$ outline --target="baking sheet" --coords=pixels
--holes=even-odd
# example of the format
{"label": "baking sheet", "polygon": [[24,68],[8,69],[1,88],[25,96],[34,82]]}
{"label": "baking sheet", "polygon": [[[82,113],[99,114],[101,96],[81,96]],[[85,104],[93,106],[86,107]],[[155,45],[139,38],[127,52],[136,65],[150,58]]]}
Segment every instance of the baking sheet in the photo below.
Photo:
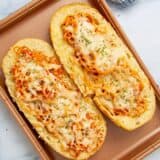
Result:
{"label": "baking sheet", "polygon": [[[142,127],[132,132],[128,132],[121,129],[114,125],[110,120],[106,118],[108,126],[108,134],[105,142],[103,146],[100,151],[95,154],[90,160],[103,160],[110,159],[108,160],[129,159],[139,159],[160,145],[159,141],[160,133],[160,104],[157,99],[157,108],[156,113],[152,120],[148,123]],[[8,27],[4,27],[0,34],[0,48],[1,52],[0,57],[0,63],[2,62],[2,58],[5,54],[11,45],[12,45],[17,41],[24,38],[39,38],[45,40],[51,44],[49,34],[49,25],[51,17],[55,10],[61,6],[68,3],[77,2],[87,2],[94,6],[101,11],[102,14],[106,13],[105,15],[122,38],[127,45],[128,45],[132,52],[136,52],[121,29],[121,27],[117,26],[117,22],[110,11],[108,7],[101,10],[98,6],[95,1],[91,0],[77,0],[49,1],[45,2],[42,6],[38,8],[33,12],[24,17],[21,21],[17,21]],[[23,116],[23,114],[18,111],[15,104],[7,97],[9,97],[8,93],[4,84],[4,78],[2,73],[0,69],[1,85],[2,89],[1,90],[1,96],[11,111],[18,120],[19,123],[23,122],[21,125],[22,128],[25,128],[25,131],[28,135],[43,159],[53,159],[53,153],[56,160],[61,160],[65,159],[56,154],[45,145],[41,140],[37,139],[37,134],[36,134]],[[145,71],[151,80],[153,85],[156,86],[156,84],[142,63],[142,67]],[[105,2],[103,0],[98,0],[101,5]],[[157,89],[157,96],[159,93]],[[138,61],[141,62],[141,60]]]}

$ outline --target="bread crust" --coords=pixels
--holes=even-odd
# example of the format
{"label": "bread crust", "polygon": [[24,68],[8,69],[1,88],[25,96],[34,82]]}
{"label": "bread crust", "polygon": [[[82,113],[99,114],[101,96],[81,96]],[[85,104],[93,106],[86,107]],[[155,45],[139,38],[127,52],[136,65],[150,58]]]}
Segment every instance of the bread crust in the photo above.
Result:
{"label": "bread crust", "polygon": [[[102,112],[106,115],[117,125],[121,127],[126,130],[131,131],[143,125],[149,121],[153,116],[155,111],[156,105],[154,92],[149,81],[134,58],[132,54],[120,38],[116,33],[111,25],[99,14],[97,10],[86,4],[82,3],[75,3],[64,6],[56,11],[53,15],[51,19],[50,28],[50,33],[52,42],[58,56],[65,69],[78,87],[83,95],[86,96],[94,95],[94,100],[97,105]],[[143,81],[145,95],[147,98],[147,103],[146,110],[141,115],[133,117],[128,116],[124,115],[124,116],[120,115],[116,116],[111,114],[109,110],[108,106],[102,103],[102,99],[106,99],[103,96],[103,98],[98,95],[98,90],[104,86],[104,80],[108,74],[112,73],[112,69],[105,75],[98,75],[95,80],[85,67],[75,60],[75,48],[64,39],[63,34],[62,26],[64,22],[68,16],[73,16],[80,13],[83,14],[88,14],[95,18],[105,31],[108,37],[111,35],[114,39],[111,47],[107,48],[116,51],[116,49],[123,53],[122,59],[125,59],[128,66],[135,69],[135,71],[141,78],[142,83]],[[116,48],[115,50],[112,48]]]}
{"label": "bread crust", "polygon": [[[58,141],[58,138],[55,137],[47,130],[45,125],[35,117],[36,116],[29,111],[24,101],[15,96],[15,89],[16,91],[15,84],[12,74],[11,73],[11,68],[15,65],[16,61],[16,54],[14,50],[14,48],[18,46],[18,47],[23,46],[27,47],[32,50],[32,49],[35,50],[39,51],[48,57],[53,57],[53,56],[57,58],[53,49],[49,44],[44,41],[37,39],[27,38],[29,39],[24,39],[19,41],[11,47],[6,55],[3,60],[2,66],[5,77],[5,79],[6,85],[11,96],[18,106],[19,109],[25,116],[32,125],[39,135],[41,139],[43,139],[50,147],[63,156],[70,159],[74,159],[78,160],[87,159],[98,151],[102,145],[105,139],[107,129],[106,128],[106,123],[101,114],[95,106],[91,99],[89,98],[84,98],[80,95],[80,100],[90,108],[99,118],[97,121],[101,126],[103,129],[102,136],[102,141],[98,147],[94,150],[88,151],[90,152],[85,152],[85,151],[81,153],[76,157],[72,156],[69,152],[63,150]],[[68,75],[64,73],[65,77],[66,76]],[[73,83],[73,88],[75,88],[74,84]],[[79,113],[80,115],[83,113]],[[62,142],[60,143],[63,143],[63,139]]]}

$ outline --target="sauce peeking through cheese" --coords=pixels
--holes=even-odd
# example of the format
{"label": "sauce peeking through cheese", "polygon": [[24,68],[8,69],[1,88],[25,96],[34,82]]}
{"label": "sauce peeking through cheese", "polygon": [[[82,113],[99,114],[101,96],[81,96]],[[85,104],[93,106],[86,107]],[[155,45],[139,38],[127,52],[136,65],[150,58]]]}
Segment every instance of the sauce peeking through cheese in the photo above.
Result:
{"label": "sauce peeking through cheese", "polygon": [[11,73],[13,76],[13,80],[15,84],[15,97],[26,105],[28,110],[37,120],[41,122],[42,127],[46,129],[52,137],[56,139],[58,144],[64,152],[68,152],[72,157],[77,158],[80,154],[93,152],[102,144],[105,137],[105,131],[104,124],[102,124],[102,117],[93,109],[88,101],[83,99],[80,93],[65,73],[60,63],[56,59],[55,57],[47,57],[42,53],[36,50],[32,50],[25,46],[13,48],[16,53],[16,60],[15,65],[11,68]]}
{"label": "sauce peeking through cheese", "polygon": [[80,63],[87,71],[96,75],[101,74],[105,74],[109,72],[110,72],[111,68],[116,64],[119,58],[120,57],[124,54],[124,50],[120,50],[120,46],[118,50],[115,48],[119,45],[115,43],[114,44],[113,36],[110,37],[106,34],[107,32],[105,27],[100,25],[98,21],[90,15],[86,13],[87,14],[80,14],[79,12],[79,14],[68,16],[65,20],[62,26],[63,35],[65,40],[74,48],[75,52],[75,56],[76,58]]}
{"label": "sauce peeking through cheese", "polygon": [[[108,108],[112,115],[119,116],[124,116],[137,117],[144,113],[147,105],[147,101],[144,96],[143,85],[138,74],[131,69],[130,66],[124,66],[118,67],[119,63],[125,63],[128,57],[127,50],[113,33],[111,34],[107,32],[107,22],[106,27],[99,22],[91,15],[87,13],[79,13],[77,14],[68,16],[65,20],[61,27],[64,39],[67,43],[73,47],[74,51],[74,55],[82,68],[90,73],[89,76],[90,80],[94,79],[96,82],[96,77],[101,84],[96,86],[95,93],[103,86],[101,94],[102,97],[101,102],[103,101],[104,107]],[[93,89],[95,84],[93,83]],[[129,63],[129,61],[126,62]],[[95,75],[95,77],[92,76]]]}
{"label": "sauce peeking through cheese", "polygon": [[146,111],[147,104],[147,100],[144,95],[144,87],[140,77],[137,72],[132,69],[128,66],[116,66],[112,72],[105,77],[105,82],[104,86],[101,90],[100,96],[106,97],[102,100],[102,103],[109,107],[108,108],[112,114],[112,115],[119,116],[124,116],[137,117],[139,116]]}

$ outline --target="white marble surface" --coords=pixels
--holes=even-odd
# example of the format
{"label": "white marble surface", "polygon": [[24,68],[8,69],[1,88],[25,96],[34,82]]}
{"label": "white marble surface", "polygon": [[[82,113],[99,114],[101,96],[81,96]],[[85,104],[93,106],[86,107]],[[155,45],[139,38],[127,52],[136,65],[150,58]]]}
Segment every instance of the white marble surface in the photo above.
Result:
{"label": "white marble surface", "polygon": [[[158,84],[160,84],[160,53],[159,55],[160,49],[160,0],[137,0],[137,3],[130,7],[126,9],[119,9],[114,6],[110,4],[111,7],[116,16],[126,32],[133,43],[137,49],[140,55],[151,72],[155,78]],[[23,132],[17,124],[12,116],[6,108],[1,102],[0,104],[0,160],[37,160],[39,159],[33,147]],[[30,0],[0,0],[0,19],[7,15],[18,7],[24,4]],[[160,148],[145,158],[145,160],[160,160]]]}
{"label": "white marble surface", "polygon": [[30,1],[32,0],[0,0],[0,19],[2,19],[19,8],[24,5]]}

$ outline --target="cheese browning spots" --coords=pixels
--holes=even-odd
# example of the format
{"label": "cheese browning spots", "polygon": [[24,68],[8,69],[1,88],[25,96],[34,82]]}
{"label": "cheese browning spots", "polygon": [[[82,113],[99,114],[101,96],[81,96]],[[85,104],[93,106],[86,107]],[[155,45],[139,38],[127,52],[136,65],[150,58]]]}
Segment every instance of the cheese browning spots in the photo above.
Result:
{"label": "cheese browning spots", "polygon": [[36,50],[32,50],[25,46],[14,47],[14,52],[16,52],[16,60],[15,64],[10,71],[12,75],[15,86],[15,98],[24,103],[27,107],[28,112],[34,116],[42,125],[49,133],[52,137],[56,138],[58,144],[63,152],[68,152],[73,159],[76,159],[84,153],[91,153],[96,151],[102,144],[104,140],[105,136],[105,130],[103,122],[102,124],[103,117],[97,113],[97,110],[92,107],[93,104],[89,103],[88,99],[83,99],[80,93],[65,73],[60,63],[56,59],[55,57],[48,57],[44,54]]}
{"label": "cheese browning spots", "polygon": [[123,116],[138,117],[146,111],[148,103],[148,101],[144,95],[145,94],[143,82],[137,72],[128,67],[117,66],[112,72],[105,77],[106,82],[102,88],[102,90],[95,96],[102,96],[106,98],[101,101],[107,106],[108,106],[109,111],[115,116]]}
{"label": "cheese browning spots", "polygon": [[105,26],[101,26],[97,19],[96,19],[89,14],[85,13],[79,13],[75,15],[71,15],[67,17],[61,27],[63,32],[64,40],[65,40],[74,48],[75,52],[75,56],[81,65],[83,67],[90,73],[92,73],[96,75],[101,74],[99,75],[103,75],[109,72],[113,66],[113,65],[117,63],[117,61],[121,55],[121,53],[115,53],[115,55],[112,54],[111,50],[108,49],[108,46],[112,46],[112,48],[113,48],[117,47],[112,38],[108,41],[106,36],[107,30],[103,27]]}
{"label": "cheese browning spots", "polygon": [[[76,59],[80,64],[83,70],[87,71],[89,74],[88,75],[91,81],[93,76],[96,82],[96,78],[103,83],[99,85],[99,88],[96,88],[95,91],[96,96],[98,96],[100,88],[104,91],[100,93],[105,99],[103,99],[105,105],[114,116],[121,116],[138,117],[146,111],[147,107],[147,100],[143,95],[143,83],[137,72],[132,70],[130,66],[125,64],[129,63],[128,50],[122,47],[120,41],[115,41],[116,37],[112,32],[111,36],[107,31],[107,27],[100,24],[98,20],[91,15],[87,13],[79,13],[67,16],[61,26],[62,31],[64,40],[74,49],[74,55]],[[120,67],[121,64],[125,65]],[[103,79],[102,81],[98,79]]]}

